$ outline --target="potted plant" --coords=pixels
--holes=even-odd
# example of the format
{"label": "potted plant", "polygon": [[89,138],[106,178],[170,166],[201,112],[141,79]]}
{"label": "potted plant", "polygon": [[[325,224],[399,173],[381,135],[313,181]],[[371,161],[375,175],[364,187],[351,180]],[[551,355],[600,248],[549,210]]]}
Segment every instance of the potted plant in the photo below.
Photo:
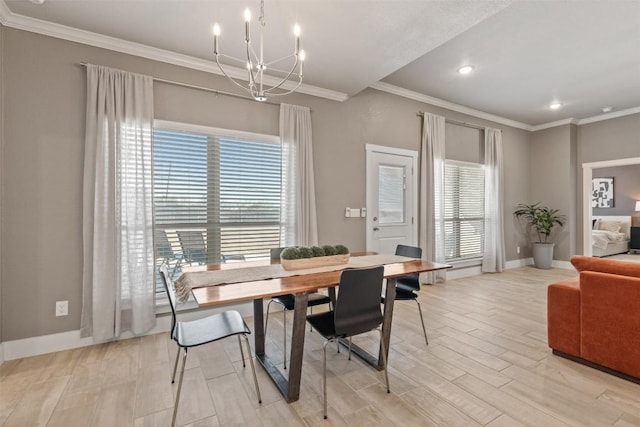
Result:
{"label": "potted plant", "polygon": [[324,266],[346,264],[350,258],[349,249],[343,245],[323,245],[325,246],[301,247],[288,247],[282,250],[280,255],[282,267],[286,270],[293,270],[320,267]]}
{"label": "potted plant", "polygon": [[563,227],[567,216],[559,213],[559,209],[553,209],[543,206],[539,202],[532,204],[518,204],[514,214],[518,219],[523,218],[527,221],[527,230],[533,229],[538,240],[533,242],[533,252],[534,264],[536,268],[545,269],[551,268],[555,243],[548,241],[553,230],[557,226]]}

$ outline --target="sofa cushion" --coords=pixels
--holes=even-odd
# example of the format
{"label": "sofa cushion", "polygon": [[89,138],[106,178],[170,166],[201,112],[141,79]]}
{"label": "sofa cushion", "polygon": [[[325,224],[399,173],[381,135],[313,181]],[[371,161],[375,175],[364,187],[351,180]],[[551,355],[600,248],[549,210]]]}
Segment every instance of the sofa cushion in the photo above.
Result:
{"label": "sofa cushion", "polygon": [[581,344],[580,339],[581,324],[580,309],[581,300],[580,296],[579,277],[576,277],[559,281],[548,286],[547,293],[547,313],[548,343],[551,348],[566,353],[579,356]]}
{"label": "sofa cushion", "polygon": [[640,278],[585,271],[580,274],[581,326],[580,357],[640,379]]}
{"label": "sofa cushion", "polygon": [[634,277],[640,277],[640,262],[633,262],[607,259],[583,256],[573,256],[571,259],[571,263],[578,272],[587,271],[599,272]]}

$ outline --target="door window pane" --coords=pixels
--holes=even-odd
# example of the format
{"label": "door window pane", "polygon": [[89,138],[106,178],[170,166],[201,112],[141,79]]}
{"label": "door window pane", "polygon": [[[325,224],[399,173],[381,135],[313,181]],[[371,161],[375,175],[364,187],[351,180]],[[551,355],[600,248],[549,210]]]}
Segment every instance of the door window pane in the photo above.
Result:
{"label": "door window pane", "polygon": [[378,174],[379,185],[378,204],[379,224],[384,225],[397,224],[401,224],[405,222],[405,180],[404,167],[385,165],[379,165]]}

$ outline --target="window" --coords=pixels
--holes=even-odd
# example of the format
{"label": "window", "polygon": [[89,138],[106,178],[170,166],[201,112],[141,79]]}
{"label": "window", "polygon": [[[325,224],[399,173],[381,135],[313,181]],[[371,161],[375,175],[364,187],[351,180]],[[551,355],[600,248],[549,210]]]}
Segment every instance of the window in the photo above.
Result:
{"label": "window", "polygon": [[379,225],[403,224],[405,221],[405,168],[401,166],[385,165],[380,164],[378,170],[378,175],[379,191],[378,197]]}
{"label": "window", "polygon": [[445,257],[447,261],[461,260],[481,257],[483,249],[484,223],[484,165],[475,163],[445,160],[445,209],[444,216],[445,238]]}
{"label": "window", "polygon": [[181,266],[255,259],[268,257],[270,248],[280,246],[281,146],[278,137],[225,131],[216,129],[156,122],[153,159],[154,183],[154,227],[157,263],[168,262],[175,278]]}

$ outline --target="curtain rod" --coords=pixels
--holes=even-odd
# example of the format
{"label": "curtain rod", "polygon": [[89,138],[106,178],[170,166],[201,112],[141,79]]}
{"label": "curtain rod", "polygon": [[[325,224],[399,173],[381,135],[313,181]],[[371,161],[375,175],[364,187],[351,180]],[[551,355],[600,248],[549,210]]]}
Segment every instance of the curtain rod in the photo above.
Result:
{"label": "curtain rod", "polygon": [[[247,100],[259,102],[250,97],[234,93],[219,90],[207,87],[195,85],[187,83],[177,81],[158,78],[152,77],[153,81],[172,85],[194,89],[214,93],[218,95],[222,95]],[[268,101],[260,102],[258,103],[262,104],[266,104],[279,106],[281,103],[277,103]],[[79,65],[85,67],[90,64],[84,62],[80,62]]]}
{"label": "curtain rod", "polygon": [[[488,127],[486,126],[479,125],[477,124],[471,123],[445,118],[445,122],[465,127],[467,127],[480,130],[484,130]],[[424,112],[419,112],[418,111],[417,116],[424,117]],[[497,129],[500,130],[502,133],[502,129]]]}

